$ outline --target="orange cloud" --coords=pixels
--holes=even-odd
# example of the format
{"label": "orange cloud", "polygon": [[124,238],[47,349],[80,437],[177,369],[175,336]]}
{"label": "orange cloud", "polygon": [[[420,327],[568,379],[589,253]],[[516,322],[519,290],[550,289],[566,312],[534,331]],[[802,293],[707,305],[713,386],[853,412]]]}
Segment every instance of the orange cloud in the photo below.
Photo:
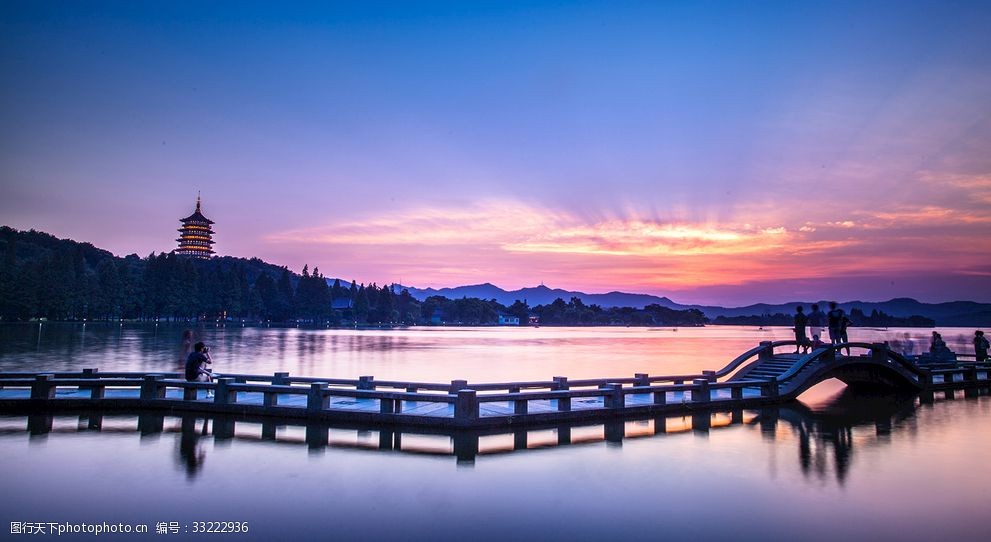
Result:
{"label": "orange cloud", "polygon": [[385,282],[402,279],[420,285],[448,285],[488,280],[507,286],[531,285],[541,280],[591,290],[622,287],[655,289],[741,284],[751,281],[890,273],[914,270],[976,269],[980,264],[975,256],[989,241],[968,239],[957,231],[919,256],[919,239],[907,228],[913,224],[958,226],[983,222],[988,217],[936,207],[878,212],[852,212],[850,217],[819,223],[811,222],[759,224],[752,216],[735,221],[662,221],[637,217],[595,219],[507,200],[489,200],[466,205],[410,209],[365,219],[272,234],[265,239],[274,244],[294,246],[310,254],[331,253],[336,267],[354,276]]}

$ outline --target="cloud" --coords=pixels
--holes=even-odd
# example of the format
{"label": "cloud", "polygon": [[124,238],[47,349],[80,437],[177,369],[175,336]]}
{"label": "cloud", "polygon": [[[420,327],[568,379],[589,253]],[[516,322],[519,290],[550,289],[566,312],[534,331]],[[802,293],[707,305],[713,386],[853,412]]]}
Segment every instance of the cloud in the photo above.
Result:
{"label": "cloud", "polygon": [[275,233],[264,237],[267,242],[340,245],[428,245],[437,246],[492,245],[511,252],[597,254],[639,256],[652,255],[688,255],[712,253],[743,253],[767,250],[786,243],[791,236],[786,228],[779,226],[757,228],[749,224],[738,226],[663,222],[633,218],[625,219],[591,220],[577,215],[505,200],[493,200],[464,205],[410,209],[384,216]]}
{"label": "cloud", "polygon": [[811,279],[850,276],[895,276],[905,273],[979,273],[990,241],[974,234],[974,226],[983,225],[986,217],[936,206],[878,211],[851,210],[850,216],[823,222],[779,222],[769,213],[762,222],[756,214],[723,221],[663,221],[635,216],[600,218],[534,205],[516,200],[498,199],[436,206],[418,206],[356,220],[333,221],[323,226],[274,233],[266,237],[267,244],[310,255],[333,255],[334,267],[357,276],[382,282],[401,279],[418,285],[443,286],[486,280],[517,288],[541,281],[593,291],[620,288],[659,291],[718,285],[742,285],[759,281]]}

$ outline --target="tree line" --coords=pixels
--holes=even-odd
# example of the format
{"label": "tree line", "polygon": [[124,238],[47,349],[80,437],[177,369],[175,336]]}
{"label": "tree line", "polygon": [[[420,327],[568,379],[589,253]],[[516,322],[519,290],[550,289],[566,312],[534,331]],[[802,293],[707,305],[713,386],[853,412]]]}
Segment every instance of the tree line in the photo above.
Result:
{"label": "tree line", "polygon": [[289,322],[336,325],[487,325],[496,323],[500,315],[518,318],[524,326],[533,315],[543,325],[703,325],[707,319],[697,310],[678,311],[652,304],[644,308],[606,308],[585,304],[579,298],[530,307],[524,300],[505,306],[492,299],[431,297],[419,302],[406,290],[387,285],[344,283],[335,279],[331,285],[318,268],[305,266],[300,274],[255,258],[218,257],[202,260],[166,253],[120,257],[87,243],[64,240],[38,231],[22,231],[0,226],[0,320],[11,321],[38,319],[63,320],[214,320],[223,319],[268,322]]}

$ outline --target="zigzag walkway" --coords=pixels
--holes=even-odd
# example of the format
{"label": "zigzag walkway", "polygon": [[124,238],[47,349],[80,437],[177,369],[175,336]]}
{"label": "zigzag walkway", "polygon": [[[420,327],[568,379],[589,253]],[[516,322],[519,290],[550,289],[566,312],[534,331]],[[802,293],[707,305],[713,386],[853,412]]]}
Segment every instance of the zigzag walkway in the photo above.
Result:
{"label": "zigzag walkway", "polygon": [[298,418],[378,424],[464,428],[510,426],[608,418],[694,410],[755,408],[789,401],[820,381],[836,377],[851,386],[875,386],[918,391],[926,401],[935,391],[991,387],[991,365],[961,362],[944,367],[928,367],[889,349],[885,343],[848,343],[820,348],[804,355],[787,352],[795,348],[795,341],[764,342],[742,354],[718,371],[704,371],[700,374],[656,376],[639,373],[631,377],[573,380],[558,376],[549,381],[473,383],[458,379],[448,383],[381,381],[365,375],[357,380],[290,376],[287,372],[270,375],[225,375],[213,383],[187,382],[177,373],[103,373],[93,368],[77,373],[0,373],[0,412],[37,412],[54,409],[152,410],[170,412],[196,412]]}

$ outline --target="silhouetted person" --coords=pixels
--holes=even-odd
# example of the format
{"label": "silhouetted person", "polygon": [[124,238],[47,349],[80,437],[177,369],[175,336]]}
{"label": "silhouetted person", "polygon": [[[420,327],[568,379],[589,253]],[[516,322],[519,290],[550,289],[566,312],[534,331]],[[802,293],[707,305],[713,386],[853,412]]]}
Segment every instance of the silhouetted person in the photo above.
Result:
{"label": "silhouetted person", "polygon": [[[852,322],[848,316],[844,313],[840,318],[839,335],[839,343],[849,343],[848,333],[848,329]],[[845,350],[848,357],[850,354],[850,348],[848,347]]]}
{"label": "silhouetted person", "polygon": [[934,360],[953,360],[954,355],[947,346],[940,333],[933,330],[930,348],[930,353]]}
{"label": "silhouetted person", "polygon": [[820,335],[816,334],[813,334],[812,339],[812,349],[815,350],[823,347],[826,344],[820,339]]}
{"label": "silhouetted person", "polygon": [[822,337],[823,329],[826,322],[825,316],[819,308],[818,304],[812,304],[810,313],[808,318],[809,332],[811,336],[817,336]]}
{"label": "silhouetted person", "polygon": [[202,341],[194,344],[194,351],[188,356],[185,366],[185,377],[187,381],[212,382],[212,373],[209,367],[212,363],[209,354],[209,350]]}
{"label": "silhouetted person", "polygon": [[976,330],[973,341],[975,352],[976,361],[980,363],[988,361],[989,344],[989,340],[984,336],[984,332],[980,330]]}
{"label": "silhouetted person", "polygon": [[831,344],[840,344],[841,340],[841,321],[845,315],[844,311],[838,307],[836,302],[830,302],[829,305],[830,309],[827,315],[828,326]]}
{"label": "silhouetted person", "polygon": [[808,349],[811,343],[810,342],[806,335],[806,328],[808,320],[807,316],[803,312],[804,308],[800,305],[796,307],[796,313],[794,317],[794,326],[796,345],[795,353],[804,352],[808,352]]}

